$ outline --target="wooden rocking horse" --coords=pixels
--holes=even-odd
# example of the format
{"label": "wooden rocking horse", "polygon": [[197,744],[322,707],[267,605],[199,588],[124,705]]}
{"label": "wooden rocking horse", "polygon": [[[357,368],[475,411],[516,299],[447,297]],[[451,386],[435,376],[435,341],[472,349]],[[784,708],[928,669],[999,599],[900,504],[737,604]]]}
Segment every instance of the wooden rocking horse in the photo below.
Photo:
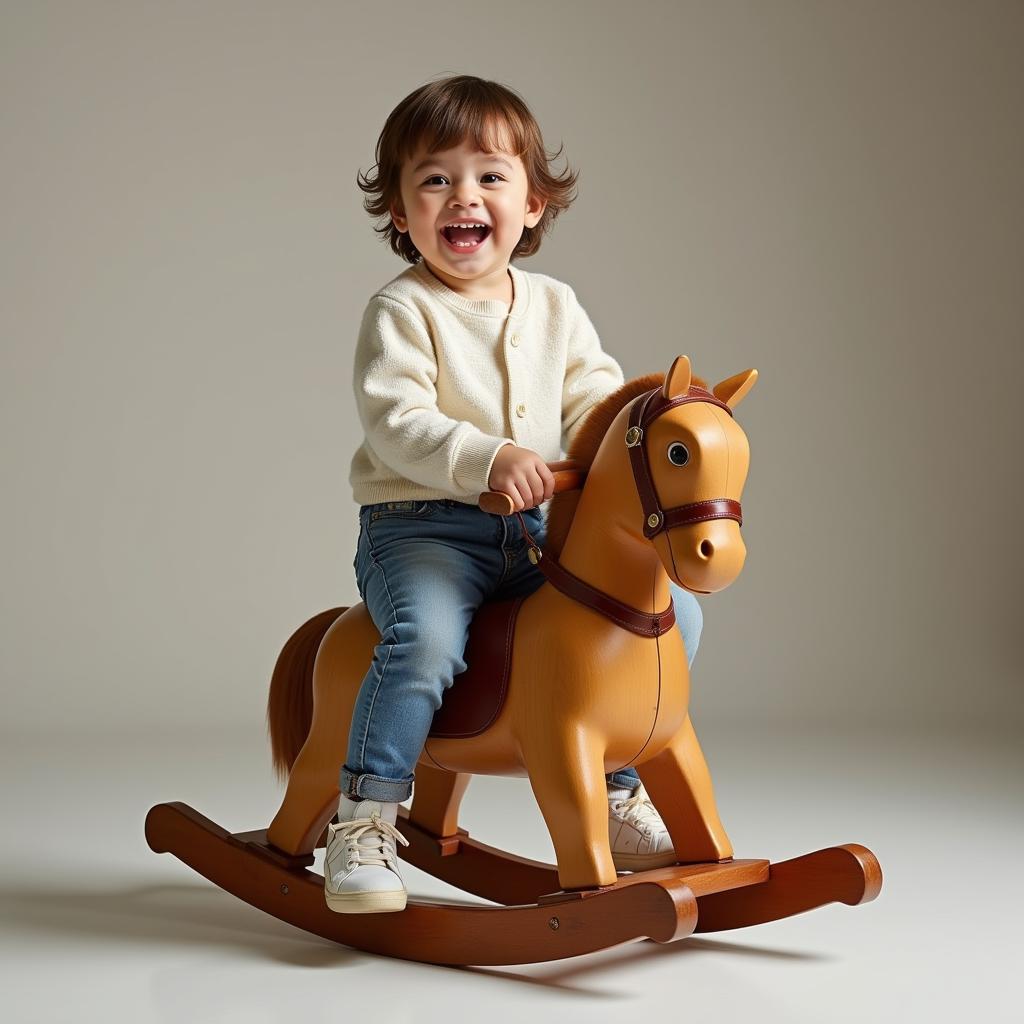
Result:
{"label": "wooden rocking horse", "polygon": [[[324,905],[323,877],[307,869],[335,811],[353,703],[380,637],[363,604],[321,612],[299,628],[285,644],[272,675],[268,713],[274,764],[289,776],[283,803],[268,829],[231,834],[183,803],[156,804],[146,818],[146,837],[154,852],[171,852],[220,887],[284,921],[343,944],[396,957],[442,964],[498,965],[557,960],[645,937],[664,943],[698,932],[730,929],[774,920],[838,901],[854,906],[877,896],[882,874],[874,854],[856,843],[833,847],[787,861],[736,860],[716,808],[709,772],[688,714],[688,663],[675,621],[668,580],[705,595],[731,584],[744,565],[740,497],[748,470],[749,444],[732,411],[754,384],[758,373],[749,369],[708,388],[680,355],[664,378],[656,373],[628,382],[591,411],[566,461],[552,464],[556,482],[545,549],[539,550],[520,519],[531,557],[547,580],[529,597],[483,604],[472,623],[463,672],[447,692],[416,769],[411,809],[398,808],[404,860],[499,907],[410,901],[400,916],[335,914]],[[528,776],[553,842],[558,867],[528,860],[482,844],[457,825],[460,801],[472,774]],[[609,849],[605,774],[633,764],[671,834],[677,865],[617,877]],[[512,514],[509,496],[487,492],[479,502],[485,512]]]}

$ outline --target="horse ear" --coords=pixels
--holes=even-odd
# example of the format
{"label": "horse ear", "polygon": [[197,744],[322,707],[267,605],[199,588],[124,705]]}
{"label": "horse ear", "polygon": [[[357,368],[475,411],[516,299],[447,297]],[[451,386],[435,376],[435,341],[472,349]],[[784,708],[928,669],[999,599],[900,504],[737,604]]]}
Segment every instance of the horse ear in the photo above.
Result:
{"label": "horse ear", "polygon": [[739,403],[753,387],[758,377],[758,371],[754,369],[747,369],[715,385],[712,390],[714,395],[732,409],[736,407]]}
{"label": "horse ear", "polygon": [[691,384],[691,365],[688,356],[680,355],[675,358],[668,373],[665,378],[662,389],[662,395],[668,400],[678,396],[685,395]]}

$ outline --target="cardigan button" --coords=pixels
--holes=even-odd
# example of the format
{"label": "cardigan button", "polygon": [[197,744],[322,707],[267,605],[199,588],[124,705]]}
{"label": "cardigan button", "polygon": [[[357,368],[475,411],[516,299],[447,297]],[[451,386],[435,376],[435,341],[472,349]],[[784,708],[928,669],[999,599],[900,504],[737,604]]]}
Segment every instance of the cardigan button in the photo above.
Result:
{"label": "cardigan button", "polygon": [[511,334],[510,342],[513,347],[518,347],[520,339],[520,335],[517,333]]}
{"label": "cardigan button", "polygon": [[524,403],[519,403],[515,410],[518,417],[524,417],[526,412],[526,407]]}

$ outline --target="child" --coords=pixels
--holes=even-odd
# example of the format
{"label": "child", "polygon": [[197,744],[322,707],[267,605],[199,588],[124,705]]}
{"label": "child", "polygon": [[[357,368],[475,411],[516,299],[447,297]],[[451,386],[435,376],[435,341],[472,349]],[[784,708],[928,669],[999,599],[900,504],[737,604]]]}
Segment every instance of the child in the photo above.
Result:
{"label": "child", "polygon": [[[485,514],[475,503],[484,489],[507,492],[541,546],[546,528],[539,505],[553,495],[553,477],[546,463],[559,460],[591,406],[623,384],[622,370],[601,344],[573,289],[549,276],[518,270],[509,261],[535,253],[555,216],[569,206],[577,174],[551,175],[539,127],[523,101],[508,88],[472,76],[454,76],[416,89],[392,111],[377,142],[377,178],[360,180],[369,213],[391,218],[381,230],[395,252],[412,265],[372,296],[363,316],[355,355],[354,390],[365,439],[352,459],[350,477],[361,523],[354,565],[359,592],[381,636],[354,707],[347,754],[341,768],[338,825],[330,825],[325,866],[325,900],[334,911],[356,913],[402,910],[407,894],[396,862],[397,806],[413,792],[413,771],[446,688],[465,667],[464,650],[473,613],[486,598],[506,599],[532,593],[545,579],[527,558],[517,517]],[[608,777],[610,842],[617,869],[635,869],[675,863],[671,840],[632,767]],[[702,613],[692,594],[672,584],[675,610],[691,662],[699,639]]]}

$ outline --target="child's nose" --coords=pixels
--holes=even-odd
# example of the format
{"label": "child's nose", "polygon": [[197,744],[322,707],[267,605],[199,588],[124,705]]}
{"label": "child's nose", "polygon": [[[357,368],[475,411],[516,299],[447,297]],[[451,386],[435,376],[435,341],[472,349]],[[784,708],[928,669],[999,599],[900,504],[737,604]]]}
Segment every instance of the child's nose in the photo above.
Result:
{"label": "child's nose", "polygon": [[479,191],[474,184],[466,184],[457,187],[453,197],[453,201],[455,205],[479,205]]}

